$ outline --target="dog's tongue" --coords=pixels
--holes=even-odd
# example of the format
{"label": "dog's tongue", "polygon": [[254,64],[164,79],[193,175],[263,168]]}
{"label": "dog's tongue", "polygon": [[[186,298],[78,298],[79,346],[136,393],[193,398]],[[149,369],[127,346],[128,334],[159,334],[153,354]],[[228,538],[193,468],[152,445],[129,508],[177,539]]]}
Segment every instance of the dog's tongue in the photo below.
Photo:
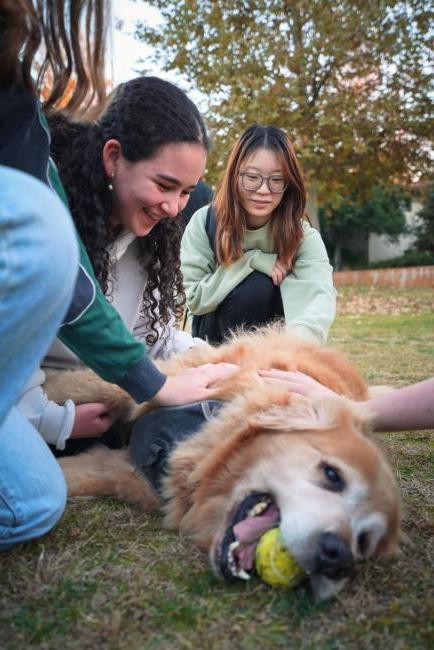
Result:
{"label": "dog's tongue", "polygon": [[279,520],[279,511],[275,504],[271,504],[264,512],[259,515],[247,518],[239,522],[233,527],[233,531],[237,539],[240,543],[249,544],[257,541],[261,535],[274,526]]}

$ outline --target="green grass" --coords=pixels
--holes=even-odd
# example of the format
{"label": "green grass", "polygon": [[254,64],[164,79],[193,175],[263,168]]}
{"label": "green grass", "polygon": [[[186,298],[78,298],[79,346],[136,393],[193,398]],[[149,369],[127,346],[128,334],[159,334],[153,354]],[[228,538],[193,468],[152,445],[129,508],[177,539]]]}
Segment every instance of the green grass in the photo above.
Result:
{"label": "green grass", "polygon": [[[433,547],[433,432],[405,432],[381,435],[399,482],[405,509],[404,529],[409,538],[399,559],[384,559],[361,566],[356,577],[337,600],[314,606],[302,591],[294,592],[277,591],[257,582],[229,585],[218,582],[209,572],[206,557],[180,535],[164,531],[158,514],[136,517],[126,506],[110,499],[72,500],[60,524],[50,535],[0,556],[0,647],[5,650],[22,650],[26,648],[69,649],[214,649],[300,648],[318,650],[381,648],[402,650],[434,647],[432,567]],[[353,357],[371,383],[401,385],[434,375],[434,313],[429,307],[431,290],[397,291],[404,305],[413,305],[415,313],[391,314],[386,306],[383,313],[372,315],[344,308],[356,293],[387,304],[388,290],[362,291],[344,290],[340,312],[331,334],[330,342]]]}

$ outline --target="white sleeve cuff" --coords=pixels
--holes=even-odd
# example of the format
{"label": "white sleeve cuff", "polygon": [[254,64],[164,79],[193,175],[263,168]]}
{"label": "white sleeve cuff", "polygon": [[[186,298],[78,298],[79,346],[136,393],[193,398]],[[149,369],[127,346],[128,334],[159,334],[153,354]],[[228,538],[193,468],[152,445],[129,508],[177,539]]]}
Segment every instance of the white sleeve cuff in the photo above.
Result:
{"label": "white sleeve cuff", "polygon": [[75,403],[71,400],[67,400],[62,406],[58,405],[53,402],[48,402],[39,423],[39,431],[41,435],[48,444],[55,445],[58,450],[63,450],[65,447],[65,441],[69,438],[72,431],[75,419]]}

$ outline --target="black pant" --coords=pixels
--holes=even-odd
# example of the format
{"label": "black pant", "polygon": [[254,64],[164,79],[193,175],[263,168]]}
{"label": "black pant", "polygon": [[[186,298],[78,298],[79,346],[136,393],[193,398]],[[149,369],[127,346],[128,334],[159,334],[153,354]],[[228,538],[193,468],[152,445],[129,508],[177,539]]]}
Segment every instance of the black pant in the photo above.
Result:
{"label": "black pant", "polygon": [[98,444],[102,444],[112,449],[118,449],[127,445],[130,434],[131,424],[115,422],[105,434],[99,438],[88,438],[66,439],[65,450],[58,450],[54,447],[50,446],[52,451],[56,457],[70,456],[78,454],[83,452]]}
{"label": "black pant", "polygon": [[248,329],[255,326],[263,325],[273,320],[284,316],[283,306],[279,287],[275,286],[270,277],[258,271],[254,271],[241,282],[222,302],[215,311],[199,316],[193,316],[192,331],[193,335],[214,344],[220,343],[230,335],[230,331],[242,326]]}

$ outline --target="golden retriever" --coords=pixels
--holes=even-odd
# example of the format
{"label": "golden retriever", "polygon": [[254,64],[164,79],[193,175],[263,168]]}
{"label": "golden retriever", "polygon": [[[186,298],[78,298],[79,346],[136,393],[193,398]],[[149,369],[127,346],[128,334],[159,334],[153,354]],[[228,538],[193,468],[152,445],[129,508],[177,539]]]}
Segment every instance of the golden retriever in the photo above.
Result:
{"label": "golden retriever", "polygon": [[[214,572],[224,578],[249,578],[253,573],[254,548],[258,538],[268,527],[279,526],[285,544],[305,570],[314,600],[324,600],[338,592],[356,561],[396,550],[400,531],[399,501],[392,472],[381,450],[369,435],[369,414],[353,402],[367,398],[367,386],[353,365],[341,354],[331,349],[298,341],[283,329],[271,325],[252,333],[238,334],[220,347],[200,346],[158,365],[167,375],[208,362],[228,361],[240,365],[240,371],[220,384],[219,399],[226,401],[221,410],[189,438],[177,444],[170,456],[159,494],[134,466],[128,450],[112,450],[99,446],[86,453],[59,460],[68,483],[69,495],[113,495],[147,509],[162,508],[166,526],[184,531],[197,544],[208,551]],[[138,406],[119,388],[103,381],[89,371],[56,374],[48,378],[46,387],[52,399],[61,403],[67,396],[79,402],[103,401],[124,421],[135,420],[149,409],[146,404]],[[313,401],[289,392],[284,382],[260,378],[257,370],[273,368],[303,371],[343,396]]]}

